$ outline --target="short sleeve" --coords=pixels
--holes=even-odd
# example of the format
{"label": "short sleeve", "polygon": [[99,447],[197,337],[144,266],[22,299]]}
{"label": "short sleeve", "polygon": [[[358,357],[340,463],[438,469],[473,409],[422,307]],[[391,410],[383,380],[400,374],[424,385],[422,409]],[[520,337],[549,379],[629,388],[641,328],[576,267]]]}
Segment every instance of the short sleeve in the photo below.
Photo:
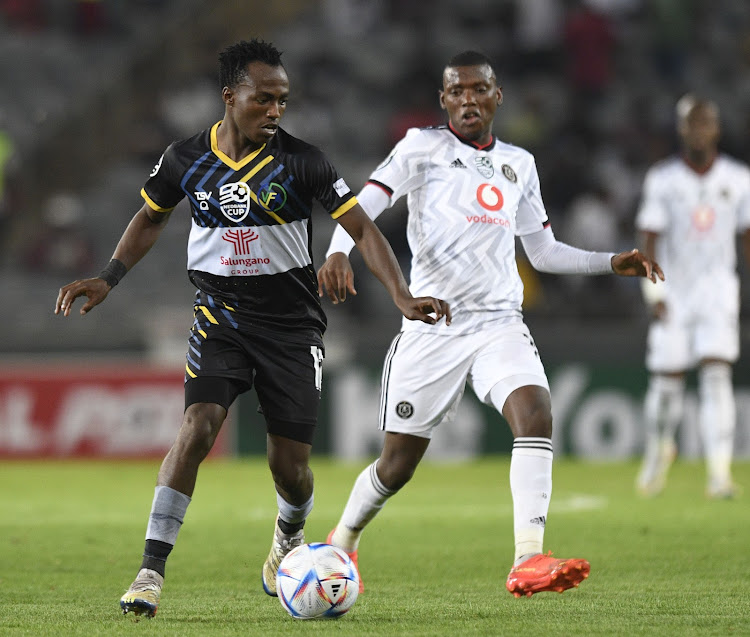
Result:
{"label": "short sleeve", "polygon": [[185,194],[180,185],[180,177],[177,162],[177,153],[175,144],[171,144],[165,151],[151,172],[148,179],[141,191],[141,195],[151,208],[157,211],[164,212],[171,210],[182,200]]}
{"label": "short sleeve", "polygon": [[403,139],[399,141],[387,157],[371,174],[369,181],[383,186],[390,194],[392,203],[402,196],[417,189],[423,185],[426,179],[428,154],[424,146],[420,129],[410,129]]}
{"label": "short sleeve", "polygon": [[636,228],[641,231],[660,233],[667,227],[667,219],[668,212],[662,192],[661,181],[658,170],[652,168],[647,174],[644,183],[641,205],[636,216],[635,223]]}
{"label": "short sleeve", "polygon": [[542,199],[540,182],[535,162],[533,156],[528,163],[527,171],[522,186],[522,191],[516,216],[516,235],[523,236],[543,230],[548,221],[548,216]]}
{"label": "short sleeve", "polygon": [[314,148],[312,152],[305,155],[305,165],[302,172],[305,176],[306,186],[313,196],[334,219],[338,218],[354,206],[357,202],[356,198],[343,178],[339,176],[334,166],[319,149]]}

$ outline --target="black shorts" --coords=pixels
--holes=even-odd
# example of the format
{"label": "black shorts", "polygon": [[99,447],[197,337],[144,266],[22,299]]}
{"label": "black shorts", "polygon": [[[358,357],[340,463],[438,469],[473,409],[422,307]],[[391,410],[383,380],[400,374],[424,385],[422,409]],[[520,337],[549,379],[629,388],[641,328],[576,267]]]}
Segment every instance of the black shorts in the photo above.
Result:
{"label": "black shorts", "polygon": [[319,343],[302,344],[290,343],[275,335],[254,333],[246,334],[231,328],[212,325],[199,331],[192,330],[188,349],[185,382],[185,408],[196,403],[216,403],[228,409],[238,395],[255,387],[269,433],[311,444],[317,419],[321,391],[323,350]]}

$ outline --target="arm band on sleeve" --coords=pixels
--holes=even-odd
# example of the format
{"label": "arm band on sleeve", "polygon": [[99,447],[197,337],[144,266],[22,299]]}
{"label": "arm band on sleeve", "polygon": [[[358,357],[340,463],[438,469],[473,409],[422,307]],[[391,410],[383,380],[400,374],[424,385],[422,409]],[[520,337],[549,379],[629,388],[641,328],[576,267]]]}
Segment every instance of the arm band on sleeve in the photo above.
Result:
{"label": "arm band on sleeve", "polygon": [[116,286],[128,271],[124,263],[117,259],[113,258],[103,270],[99,273],[98,278],[102,279],[112,288]]}
{"label": "arm band on sleeve", "polygon": [[[357,196],[357,201],[371,219],[374,220],[390,205],[390,199],[387,193],[377,186],[367,184],[360,192]],[[335,229],[328,249],[326,253],[326,258],[336,252],[342,252],[348,256],[355,244],[355,242],[342,226],[337,224]]]}
{"label": "arm band on sleeve", "polygon": [[589,274],[596,275],[613,273],[611,260],[615,253],[594,252],[579,249],[556,240],[551,229],[547,226],[544,230],[520,237],[522,244],[531,264],[537,271],[560,274]]}

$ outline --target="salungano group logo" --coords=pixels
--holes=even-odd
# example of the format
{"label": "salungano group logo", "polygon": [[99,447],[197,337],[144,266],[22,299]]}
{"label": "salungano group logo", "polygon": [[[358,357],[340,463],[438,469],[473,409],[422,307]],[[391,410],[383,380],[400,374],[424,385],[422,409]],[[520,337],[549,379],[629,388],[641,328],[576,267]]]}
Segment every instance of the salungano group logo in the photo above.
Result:
{"label": "salungano group logo", "polygon": [[252,229],[231,229],[233,230],[228,230],[223,233],[222,239],[233,245],[234,249],[235,255],[245,255],[250,253],[250,243],[258,239],[259,235]]}

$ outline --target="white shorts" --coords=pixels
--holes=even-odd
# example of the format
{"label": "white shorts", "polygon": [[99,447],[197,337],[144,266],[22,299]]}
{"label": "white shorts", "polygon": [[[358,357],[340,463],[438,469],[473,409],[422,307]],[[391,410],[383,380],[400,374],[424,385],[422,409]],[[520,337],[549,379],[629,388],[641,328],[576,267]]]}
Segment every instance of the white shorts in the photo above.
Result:
{"label": "white shorts", "polygon": [[689,324],[669,320],[653,322],[649,328],[647,342],[646,367],[650,373],[672,373],[686,371],[695,367],[702,359],[715,358],[733,363],[739,358],[739,322],[736,315],[713,315]]}
{"label": "white shorts", "polygon": [[392,343],[384,364],[380,406],[380,429],[391,432],[405,433],[431,439],[433,428],[444,422],[451,422],[468,381],[480,401],[491,404],[490,391],[498,384],[501,391],[495,394],[495,408],[501,412],[505,401],[512,391],[526,385],[538,385],[550,390],[543,365],[527,326],[522,321],[464,335],[448,336],[413,331],[399,333]]}

